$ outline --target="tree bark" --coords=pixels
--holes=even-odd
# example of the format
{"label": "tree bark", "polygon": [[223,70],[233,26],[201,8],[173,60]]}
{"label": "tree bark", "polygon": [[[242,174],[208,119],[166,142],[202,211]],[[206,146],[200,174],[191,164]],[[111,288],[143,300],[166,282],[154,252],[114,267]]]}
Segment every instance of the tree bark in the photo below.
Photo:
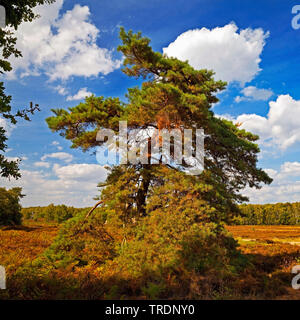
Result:
{"label": "tree bark", "polygon": [[103,202],[102,200],[97,203],[96,204],[87,214],[85,218],[86,219],[90,216],[95,209],[100,205],[104,203]]}
{"label": "tree bark", "polygon": [[144,176],[142,181],[140,189],[138,190],[137,197],[137,209],[138,213],[142,216],[146,216],[146,208],[145,208],[148,191],[151,179],[147,175],[146,177]]}

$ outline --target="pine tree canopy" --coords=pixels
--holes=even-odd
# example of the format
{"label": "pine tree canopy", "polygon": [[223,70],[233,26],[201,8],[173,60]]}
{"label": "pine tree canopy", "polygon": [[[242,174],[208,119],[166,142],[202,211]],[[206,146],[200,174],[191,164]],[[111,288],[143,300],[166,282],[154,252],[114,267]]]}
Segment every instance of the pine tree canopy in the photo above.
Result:
{"label": "pine tree canopy", "polygon": [[123,72],[128,76],[143,80],[143,85],[128,89],[127,101],[123,102],[118,98],[88,97],[84,102],[73,108],[53,110],[54,115],[46,120],[50,129],[58,132],[72,143],[72,148],[80,148],[84,151],[100,146],[95,137],[100,128],[109,128],[117,132],[120,120],[127,121],[129,130],[153,127],[160,129],[187,128],[196,128],[203,129],[205,134],[205,147],[204,172],[198,176],[188,176],[179,170],[163,164],[153,165],[145,164],[114,166],[110,172],[101,196],[107,206],[130,215],[143,216],[158,207],[175,210],[201,207],[210,208],[201,218],[213,221],[227,221],[231,214],[237,211],[237,203],[247,200],[240,192],[246,187],[260,188],[262,183],[270,184],[272,180],[263,170],[257,167],[257,156],[260,151],[256,142],[259,137],[243,130],[230,121],[217,117],[212,110],[213,105],[219,101],[216,95],[226,88],[226,82],[214,81],[214,72],[207,70],[196,70],[186,62],[153,51],[150,45],[150,40],[139,33],[127,32],[121,27],[120,36],[122,43],[118,49],[125,56]]}

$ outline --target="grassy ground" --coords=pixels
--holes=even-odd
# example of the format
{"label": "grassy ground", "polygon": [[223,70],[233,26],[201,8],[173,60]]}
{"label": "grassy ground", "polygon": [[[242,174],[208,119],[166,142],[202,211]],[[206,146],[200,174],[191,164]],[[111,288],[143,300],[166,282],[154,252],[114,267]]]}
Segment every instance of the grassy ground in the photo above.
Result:
{"label": "grassy ground", "polygon": [[[227,228],[239,242],[241,251],[250,258],[254,266],[254,269],[241,277],[240,282],[242,287],[247,291],[246,295],[239,298],[253,298],[292,299],[300,299],[300,291],[293,290],[290,284],[292,279],[291,268],[295,265],[300,265],[300,226],[231,226]],[[33,260],[45,250],[52,242],[58,231],[58,226],[39,223],[28,223],[17,229],[12,229],[0,230],[0,264],[6,267],[8,278],[18,269],[18,267]],[[266,289],[266,284],[261,281],[270,283],[267,286],[268,292],[263,293],[259,296],[251,297],[251,287],[256,288],[262,286]],[[278,283],[283,284],[279,289]]]}
{"label": "grassy ground", "polygon": [[265,273],[270,279],[281,278],[286,283],[285,288],[285,292],[280,292],[273,298],[282,299],[300,299],[300,290],[294,290],[291,286],[291,281],[293,277],[291,270],[293,266],[300,265],[300,226],[230,226],[226,228],[233,234],[235,239],[239,242],[241,251],[245,254],[251,257],[258,273]]}
{"label": "grassy ground", "polygon": [[20,266],[25,263],[33,260],[47,248],[51,244],[58,232],[58,228],[56,225],[36,223],[34,222],[28,222],[23,226],[11,229],[8,228],[0,230],[0,265],[4,266],[8,273],[12,273]]}

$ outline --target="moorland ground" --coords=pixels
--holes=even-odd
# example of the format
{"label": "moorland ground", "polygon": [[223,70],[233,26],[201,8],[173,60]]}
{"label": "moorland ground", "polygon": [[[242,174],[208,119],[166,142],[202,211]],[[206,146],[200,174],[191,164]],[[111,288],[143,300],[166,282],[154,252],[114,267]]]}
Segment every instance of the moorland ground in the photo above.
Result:
{"label": "moorland ground", "polygon": [[[233,235],[240,245],[240,249],[251,261],[254,268],[244,273],[239,280],[241,288],[239,296],[228,295],[224,291],[224,296],[216,296],[217,299],[237,298],[242,299],[300,299],[300,291],[292,289],[291,284],[292,277],[291,268],[295,265],[300,264],[300,226],[228,226],[227,228]],[[46,248],[50,246],[57,234],[59,229],[59,225],[39,222],[26,221],[23,226],[12,228],[8,228],[0,230],[0,264],[6,267],[7,272],[8,284],[14,286],[11,280],[20,267],[31,262],[44,252]],[[33,295],[27,292],[24,287],[24,296],[15,295],[2,293],[1,299],[25,299]],[[78,276],[70,270],[66,270],[65,273],[60,273],[59,276],[69,279]],[[47,298],[66,298],[54,291]],[[36,292],[33,298],[39,298],[39,292],[41,284],[37,282]],[[243,295],[243,287],[248,294]],[[253,288],[253,294],[251,294],[251,288]],[[261,286],[261,290],[256,289]],[[67,296],[67,298],[72,298],[72,296]]]}

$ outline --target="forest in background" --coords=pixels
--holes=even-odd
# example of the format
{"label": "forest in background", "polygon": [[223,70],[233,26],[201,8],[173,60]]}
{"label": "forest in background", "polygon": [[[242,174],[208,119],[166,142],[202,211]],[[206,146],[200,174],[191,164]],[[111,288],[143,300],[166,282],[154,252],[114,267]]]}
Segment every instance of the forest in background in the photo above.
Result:
{"label": "forest in background", "polygon": [[[294,203],[258,204],[243,204],[239,206],[241,213],[241,215],[234,218],[230,224],[233,225],[300,225],[300,202],[296,202]],[[52,204],[48,206],[44,207],[34,207],[22,208],[21,212],[24,219],[28,220],[28,219],[36,221],[43,220],[47,222],[54,222],[61,223],[73,217],[80,212],[87,212],[92,208],[77,208],[60,205],[56,206]],[[98,212],[102,209],[96,209]]]}

